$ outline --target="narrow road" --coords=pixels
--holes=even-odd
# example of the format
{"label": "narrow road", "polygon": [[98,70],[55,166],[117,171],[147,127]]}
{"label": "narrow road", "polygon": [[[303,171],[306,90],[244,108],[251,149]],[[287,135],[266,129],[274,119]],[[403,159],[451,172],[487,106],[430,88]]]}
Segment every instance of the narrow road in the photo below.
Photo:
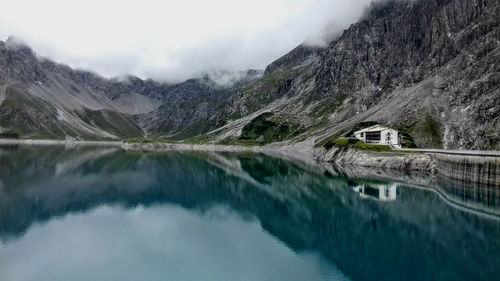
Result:
{"label": "narrow road", "polygon": [[482,156],[499,157],[500,157],[500,151],[490,151],[468,150],[456,150],[434,149],[415,149],[402,148],[396,150],[407,151],[416,151],[428,153],[453,154],[458,155]]}

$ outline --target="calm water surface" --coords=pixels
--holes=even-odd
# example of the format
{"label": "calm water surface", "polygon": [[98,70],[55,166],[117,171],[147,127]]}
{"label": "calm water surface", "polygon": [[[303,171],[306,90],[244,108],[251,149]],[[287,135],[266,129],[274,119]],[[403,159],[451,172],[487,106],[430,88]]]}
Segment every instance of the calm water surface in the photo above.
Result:
{"label": "calm water surface", "polygon": [[344,280],[500,280],[500,202],[498,189],[473,186],[421,175],[391,174],[363,169],[332,168],[327,170],[254,154],[182,153],[150,153],[126,152],[113,148],[80,148],[7,146],[0,148],[0,281],[43,280]]}

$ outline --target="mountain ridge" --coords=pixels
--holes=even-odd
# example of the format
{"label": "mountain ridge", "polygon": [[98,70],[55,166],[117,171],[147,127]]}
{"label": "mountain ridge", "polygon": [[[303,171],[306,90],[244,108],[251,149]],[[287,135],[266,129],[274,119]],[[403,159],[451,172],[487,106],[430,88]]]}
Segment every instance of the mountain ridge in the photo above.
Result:
{"label": "mountain ridge", "polygon": [[[500,149],[499,90],[500,33],[499,28],[500,9],[498,1],[464,0],[449,0],[445,1],[421,0],[417,1],[386,1],[372,5],[371,9],[359,22],[352,25],[327,47],[315,52],[308,52],[303,48],[295,48],[287,57],[278,59],[289,64],[279,63],[276,71],[267,71],[268,75],[279,76],[275,90],[269,93],[265,86],[253,88],[255,94],[250,100],[243,94],[238,97],[233,97],[234,103],[228,110],[228,116],[254,107],[255,95],[265,101],[256,110],[274,112],[274,122],[298,122],[306,127],[305,132],[291,142],[311,138],[316,144],[325,138],[346,133],[357,124],[364,122],[376,122],[397,128],[413,138],[419,146],[470,149]],[[235,124],[234,129],[221,134],[222,138],[237,138],[244,124]]]}
{"label": "mountain ridge", "polygon": [[[140,126],[144,115],[161,108],[165,103],[175,106],[203,96],[226,91],[228,87],[241,87],[258,78],[262,71],[252,70],[237,73],[238,79],[229,81],[232,85],[219,85],[207,75],[200,78],[187,80],[181,83],[173,84],[162,83],[149,79],[145,80],[132,76],[119,79],[107,79],[91,72],[73,69],[68,66],[43,58],[39,58],[28,46],[17,43],[14,45],[8,42],[0,42],[0,102],[0,126],[4,131],[13,130],[23,137],[30,138],[34,137],[92,139],[113,139],[142,136],[147,133],[148,126]],[[232,74],[227,71],[219,76]],[[116,126],[115,121],[120,121],[120,126]],[[188,127],[193,124],[179,124]],[[153,133],[160,133],[154,129]],[[162,125],[160,119],[158,126]]]}
{"label": "mountain ridge", "polygon": [[[249,71],[231,86],[217,87],[208,75],[176,84],[166,84],[132,77],[125,81],[99,79],[93,74],[48,62],[36,63],[25,49],[18,54],[10,54],[4,44],[0,42],[0,127],[3,131],[18,129],[22,138],[45,136],[59,138],[124,138],[136,136],[151,136],[178,139],[193,138],[210,143],[232,143],[253,136],[247,140],[259,143],[282,142],[288,144],[305,141],[313,145],[327,138],[345,134],[362,122],[375,122],[396,128],[412,139],[418,146],[454,149],[500,149],[500,62],[500,10],[498,0],[434,0],[396,1],[392,0],[374,3],[360,21],[352,25],[325,47],[313,47],[302,44],[267,66],[265,71]],[[260,136],[249,134],[245,131],[257,124],[266,124],[273,133]],[[15,105],[15,110],[4,107],[5,102]],[[61,103],[67,96],[71,102]],[[52,127],[63,127],[61,132]]]}

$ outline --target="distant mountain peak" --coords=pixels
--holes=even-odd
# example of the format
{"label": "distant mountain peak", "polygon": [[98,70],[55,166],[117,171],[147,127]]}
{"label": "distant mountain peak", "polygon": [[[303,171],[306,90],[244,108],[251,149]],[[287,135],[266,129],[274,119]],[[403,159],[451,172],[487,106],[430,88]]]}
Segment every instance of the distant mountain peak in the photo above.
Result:
{"label": "distant mountain peak", "polygon": [[[0,130],[15,129],[23,137],[121,138],[142,135],[180,139],[203,135],[204,141],[229,143],[240,137],[247,124],[264,124],[266,133],[275,130],[264,141],[303,141],[313,143],[348,132],[352,127],[364,122],[374,122],[390,125],[412,138],[418,146],[469,149],[500,149],[499,59],[500,55],[500,2],[496,0],[393,0],[375,2],[359,22],[352,25],[326,46],[313,47],[302,44],[269,65],[265,70],[209,70],[181,83],[163,83],[132,76],[107,79],[87,71],[76,70],[49,60],[38,60],[29,47],[14,38],[0,44]],[[260,140],[261,133],[255,135],[255,141]]]}

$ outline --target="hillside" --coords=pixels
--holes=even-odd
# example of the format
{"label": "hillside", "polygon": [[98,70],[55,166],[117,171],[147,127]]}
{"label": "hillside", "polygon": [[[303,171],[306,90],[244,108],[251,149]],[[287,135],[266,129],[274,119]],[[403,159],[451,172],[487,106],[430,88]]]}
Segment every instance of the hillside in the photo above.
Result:
{"label": "hillside", "polygon": [[244,71],[238,75],[240,79],[229,85],[218,85],[207,76],[175,84],[169,84],[132,77],[126,77],[119,79],[106,79],[89,72],[72,69],[44,58],[40,58],[27,46],[10,39],[6,42],[0,42],[0,133],[11,135],[15,134],[23,138],[46,138],[61,139],[65,138],[88,139],[120,139],[148,135],[175,137],[176,135],[193,136],[217,127],[218,120],[212,118],[213,112],[219,110],[219,105],[238,89],[260,77],[262,72],[255,70]]}
{"label": "hillside", "polygon": [[[498,0],[424,0],[410,2],[404,1],[387,1],[373,5],[361,20],[343,32],[341,36],[323,49],[300,46],[270,65],[263,78],[235,96],[225,112],[229,119],[243,117],[254,111],[253,119],[263,112],[269,112],[267,119],[277,124],[285,123],[296,129],[294,142],[309,139],[316,143],[329,136],[348,132],[354,126],[362,122],[372,121],[397,128],[413,138],[420,147],[433,147],[479,149],[500,149],[500,10]],[[237,139],[240,131],[249,121],[247,117],[232,123],[211,136],[217,140],[228,138]]]}
{"label": "hillside", "polygon": [[218,85],[208,77],[193,79],[177,84],[165,84],[133,77],[107,80],[91,73],[76,70],[38,57],[27,47],[10,42],[0,43],[0,131],[18,133],[23,138],[45,138],[118,139],[144,135],[178,139],[193,138],[206,142],[225,143],[248,141],[266,143],[275,142],[316,144],[326,138],[347,133],[364,122],[376,122],[401,130],[420,147],[440,147],[450,149],[500,149],[500,5],[498,0],[420,0],[416,1],[383,1],[372,4],[360,21],[352,25],[326,47],[301,45],[269,65],[263,74],[259,71],[246,71],[242,78],[229,86]]}

